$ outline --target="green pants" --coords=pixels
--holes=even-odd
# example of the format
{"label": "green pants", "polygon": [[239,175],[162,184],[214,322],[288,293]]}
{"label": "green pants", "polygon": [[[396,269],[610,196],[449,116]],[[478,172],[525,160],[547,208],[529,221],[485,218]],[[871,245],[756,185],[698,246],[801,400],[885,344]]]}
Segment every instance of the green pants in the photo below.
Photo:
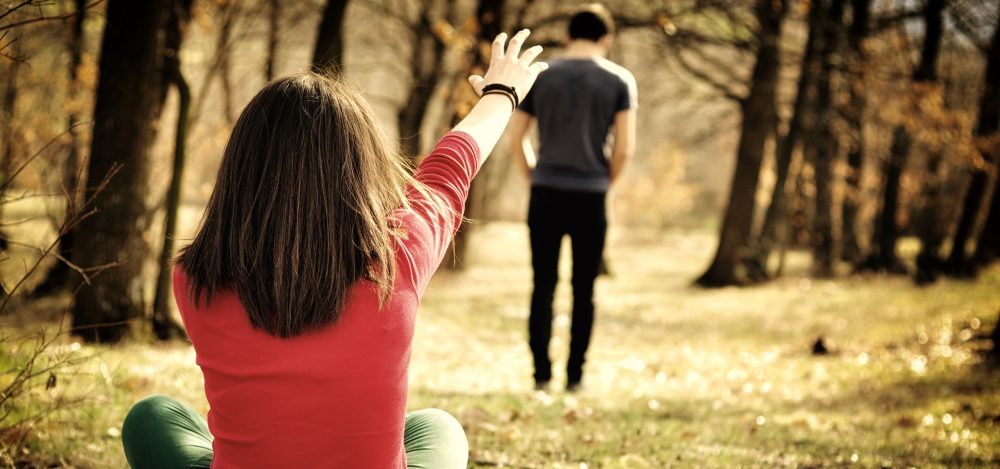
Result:
{"label": "green pants", "polygon": [[[213,455],[212,442],[213,438],[203,417],[192,409],[171,398],[163,396],[150,396],[136,403],[125,418],[122,429],[122,440],[126,457],[131,467],[135,469],[151,469],[211,468]],[[468,443],[460,424],[450,414],[438,409],[423,409],[406,414],[404,431],[404,442],[408,468],[431,469],[466,468],[468,455]]]}

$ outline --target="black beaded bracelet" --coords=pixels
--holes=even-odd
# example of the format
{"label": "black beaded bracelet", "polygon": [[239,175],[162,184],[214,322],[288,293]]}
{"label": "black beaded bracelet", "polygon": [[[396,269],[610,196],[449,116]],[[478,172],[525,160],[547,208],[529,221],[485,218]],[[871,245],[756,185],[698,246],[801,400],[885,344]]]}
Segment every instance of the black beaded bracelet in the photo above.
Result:
{"label": "black beaded bracelet", "polygon": [[516,109],[517,106],[515,101],[515,97],[508,93],[504,91],[496,90],[489,91],[484,91],[480,97],[493,94],[498,95],[502,95],[509,99],[511,103],[512,107],[512,111]]}
{"label": "black beaded bracelet", "polygon": [[516,90],[513,86],[509,86],[502,84],[496,83],[486,85],[483,89],[482,95],[485,95],[489,92],[502,92],[510,96],[515,108],[516,109],[519,104],[519,97]]}

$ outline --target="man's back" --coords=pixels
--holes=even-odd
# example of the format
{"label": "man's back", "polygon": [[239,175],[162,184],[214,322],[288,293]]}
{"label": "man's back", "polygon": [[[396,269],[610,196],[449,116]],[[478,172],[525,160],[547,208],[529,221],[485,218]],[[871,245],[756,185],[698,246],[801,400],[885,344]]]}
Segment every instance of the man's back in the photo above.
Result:
{"label": "man's back", "polygon": [[537,165],[532,177],[532,185],[568,190],[603,192],[609,188],[608,154],[605,147],[616,113],[636,107],[635,80],[627,70],[604,58],[554,59],[547,71],[540,75],[534,87],[520,106],[521,110],[536,117],[539,127],[540,145]]}
{"label": "man's back", "polygon": [[[607,193],[613,182],[619,179],[634,150],[637,98],[635,81],[631,73],[606,59],[614,34],[614,20],[607,8],[597,4],[583,6],[569,21],[564,58],[551,61],[548,70],[541,74],[510,122],[512,159],[531,180],[531,192],[527,216],[533,276],[528,339],[534,362],[535,389],[545,389],[552,378],[552,363],[549,351],[552,328],[554,295],[559,275],[559,258],[563,238],[569,236],[572,248],[572,287],[573,291],[571,337],[566,365],[566,389],[571,392],[580,388],[595,314],[594,286],[602,261],[607,228]],[[541,145],[536,152],[527,137],[530,127],[537,121]],[[613,127],[613,140],[608,142]]]}

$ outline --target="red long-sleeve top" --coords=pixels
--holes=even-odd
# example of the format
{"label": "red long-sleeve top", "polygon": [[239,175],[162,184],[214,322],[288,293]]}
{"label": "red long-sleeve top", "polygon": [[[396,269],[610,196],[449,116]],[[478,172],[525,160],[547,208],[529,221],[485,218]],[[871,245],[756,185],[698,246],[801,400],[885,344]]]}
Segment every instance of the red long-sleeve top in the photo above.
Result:
{"label": "red long-sleeve top", "polygon": [[205,390],[210,407],[208,425],[215,438],[213,468],[268,468],[272,467],[378,469],[406,467],[403,436],[411,346],[418,304],[429,279],[440,264],[459,225],[471,181],[479,168],[479,147],[469,135],[453,131],[442,138],[416,171],[415,179],[445,200],[445,210],[434,210],[430,200],[413,189],[406,192],[410,207],[392,213],[407,233],[396,242],[397,275],[391,300],[380,310],[377,290],[369,282],[359,281],[353,286],[339,322],[321,330],[284,340],[252,327],[238,296],[232,292],[217,292],[209,303],[195,308],[185,272],[176,267],[173,278],[175,298],[204,376]]}

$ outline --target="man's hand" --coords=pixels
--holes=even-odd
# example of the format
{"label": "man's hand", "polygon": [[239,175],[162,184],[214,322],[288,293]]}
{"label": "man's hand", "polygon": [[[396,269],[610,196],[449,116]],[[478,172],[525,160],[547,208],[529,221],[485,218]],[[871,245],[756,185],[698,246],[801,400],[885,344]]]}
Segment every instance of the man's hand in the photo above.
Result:
{"label": "man's hand", "polygon": [[522,174],[530,181],[532,176],[533,168],[536,163],[534,152],[530,142],[527,138],[528,131],[533,119],[531,115],[520,110],[515,112],[509,125],[510,133],[511,157]]}
{"label": "man's hand", "polygon": [[610,182],[613,184],[617,182],[635,151],[636,117],[636,111],[633,109],[629,109],[618,112],[615,116],[614,121],[615,128],[614,133],[614,142],[610,164]]}

